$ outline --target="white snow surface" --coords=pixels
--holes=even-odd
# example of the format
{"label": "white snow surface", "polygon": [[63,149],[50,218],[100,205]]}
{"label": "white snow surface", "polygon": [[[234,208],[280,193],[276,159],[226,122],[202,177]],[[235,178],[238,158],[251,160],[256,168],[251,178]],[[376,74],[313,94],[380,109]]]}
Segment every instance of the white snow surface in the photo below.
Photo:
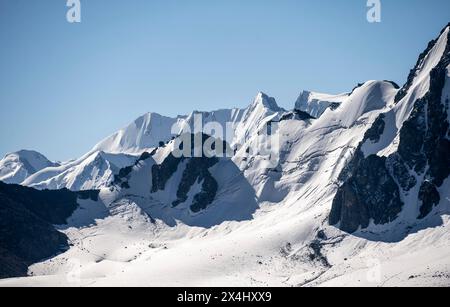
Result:
{"label": "white snow surface", "polygon": [[[151,168],[166,158],[172,149],[172,142],[157,150],[154,156],[134,166],[128,180],[131,189],[102,187],[99,202],[81,201],[80,207],[64,226],[58,226],[70,239],[73,245],[67,252],[29,267],[30,277],[0,280],[1,286],[288,286],[450,286],[450,179],[440,188],[441,202],[424,220],[417,220],[417,190],[402,196],[405,203],[404,210],[396,221],[386,225],[374,225],[350,235],[328,224],[328,218],[334,196],[338,187],[338,176],[347,164],[364,135],[379,115],[385,114],[386,128],[378,144],[364,144],[363,153],[385,155],[396,150],[399,130],[411,111],[414,101],[426,94],[429,86],[429,73],[443,55],[448,27],[427,56],[406,97],[394,105],[394,98],[398,91],[390,82],[370,80],[342,99],[337,110],[326,109],[317,120],[284,120],[278,123],[280,153],[276,166],[269,163],[266,156],[260,154],[261,145],[275,140],[275,134],[264,135],[265,124],[270,121],[279,121],[284,111],[267,95],[260,93],[248,108],[203,113],[208,120],[232,121],[235,132],[231,144],[243,144],[232,159],[223,158],[209,170],[218,183],[217,197],[206,210],[195,214],[188,209],[193,195],[200,190],[201,181],[192,187],[187,201],[174,209],[171,205],[186,164],[182,162],[162,192],[151,193]],[[97,145],[93,151],[76,161],[36,173],[28,183],[35,182],[51,185],[54,177],[64,173],[78,174],[74,178],[92,178],[92,174],[82,177],[78,169],[84,170],[98,159],[105,163],[117,157],[123,165],[129,162],[123,152],[137,154],[170,140],[171,135],[155,130],[158,120],[164,128],[176,121],[182,127],[193,123],[195,112],[189,116],[170,119],[149,114]],[[320,255],[315,244],[321,236]],[[448,78],[443,95],[449,95]],[[247,148],[252,148],[252,155],[247,154]],[[81,179],[77,185],[83,187]]]}
{"label": "white snow surface", "polygon": [[100,189],[109,185],[121,168],[131,165],[137,160],[137,156],[125,154],[112,154],[99,151],[94,151],[87,154],[81,158],[58,166],[50,167],[45,168],[31,175],[22,182],[23,185],[39,189],[58,189],[67,188],[74,191]]}
{"label": "white snow surface", "polygon": [[20,184],[29,176],[45,168],[58,165],[56,163],[49,161],[46,157],[36,151],[22,150],[17,152],[8,154],[0,161],[0,181],[10,184]]}
{"label": "white snow surface", "polygon": [[349,93],[334,95],[327,94],[307,91],[303,91],[299,96],[295,104],[295,109],[309,113],[312,117],[318,118],[333,104],[341,104],[349,95]]}

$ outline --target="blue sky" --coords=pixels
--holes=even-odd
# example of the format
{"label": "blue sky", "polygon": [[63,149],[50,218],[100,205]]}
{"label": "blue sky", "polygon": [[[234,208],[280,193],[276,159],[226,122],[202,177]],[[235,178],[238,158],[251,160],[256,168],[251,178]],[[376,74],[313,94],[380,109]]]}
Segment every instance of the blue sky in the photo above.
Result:
{"label": "blue sky", "polygon": [[334,93],[349,91],[359,82],[371,79],[389,79],[403,84],[418,55],[450,20],[450,0],[382,0],[382,23],[372,25],[366,21],[366,0],[112,0],[82,0],[82,23],[69,25],[65,17],[67,9],[65,0],[0,0],[0,155],[24,148],[38,150],[52,159],[63,160],[80,156],[103,138],[124,126],[143,113],[151,111],[171,116],[197,110],[247,106],[259,90],[275,97],[281,106],[291,109],[300,91],[304,89]]}

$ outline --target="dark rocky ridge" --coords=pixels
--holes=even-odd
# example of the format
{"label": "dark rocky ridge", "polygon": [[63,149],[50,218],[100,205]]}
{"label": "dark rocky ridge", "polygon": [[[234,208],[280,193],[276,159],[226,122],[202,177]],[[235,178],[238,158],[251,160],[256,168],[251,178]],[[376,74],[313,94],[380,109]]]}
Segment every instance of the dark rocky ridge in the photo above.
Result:
{"label": "dark rocky ridge", "polygon": [[[207,157],[202,148],[202,157],[195,157],[194,152],[197,148],[191,148],[192,157],[175,157],[171,152],[160,165],[154,165],[152,168],[152,185],[151,192],[154,193],[160,190],[165,190],[167,182],[176,172],[181,162],[186,161],[186,167],[182,175],[181,181],[177,190],[177,199],[171,205],[175,207],[185,202],[188,198],[188,194],[193,186],[197,183],[202,184],[201,191],[194,196],[190,208],[192,212],[196,213],[207,208],[215,199],[218,188],[217,182],[208,170],[220,161],[217,157]],[[202,133],[202,147],[211,137]],[[223,151],[229,150],[229,146],[226,142],[222,141]],[[191,144],[195,144],[194,139],[196,135],[191,135]],[[181,144],[180,149],[183,149],[184,144]],[[215,145],[211,148],[215,150]]]}
{"label": "dark rocky ridge", "polygon": [[0,182],[0,278],[26,276],[28,266],[44,259],[55,255],[68,248],[68,240],[66,236],[55,229],[53,224],[65,224],[68,219],[78,207],[77,199],[98,199],[98,191],[73,192],[66,189],[53,191],[46,190],[42,191],[17,185],[8,185]]}
{"label": "dark rocky ridge", "polygon": [[182,177],[177,193],[177,200],[171,204],[175,207],[184,202],[188,199],[188,193],[195,183],[202,183],[202,189],[199,193],[195,195],[190,209],[195,213],[207,208],[208,205],[212,203],[217,192],[218,186],[217,182],[211,174],[208,169],[218,163],[218,158],[209,158],[203,157],[201,158],[190,158],[184,171]]}
{"label": "dark rocky ridge", "polygon": [[442,100],[443,89],[445,85],[447,71],[446,67],[450,64],[450,32],[449,34],[446,48],[444,55],[439,63],[430,73],[430,88],[428,93],[421,99],[416,102],[410,118],[405,123],[400,132],[399,154],[409,168],[414,170],[420,175],[424,174],[424,179],[421,185],[418,197],[422,204],[418,218],[425,218],[440,201],[440,196],[437,190],[450,175],[450,141],[447,137],[450,132],[450,125],[448,121],[448,98],[444,103]]}
{"label": "dark rocky ridge", "polygon": [[[397,103],[405,97],[409,89],[410,88],[415,77],[417,72],[420,68],[425,58],[430,51],[435,45],[437,43],[438,39],[434,39],[428,43],[427,48],[421,53],[415,66],[410,72],[408,76],[407,81],[397,94],[395,98],[395,102]],[[444,33],[447,27],[450,27],[450,22],[440,33],[439,37],[440,36]]]}
{"label": "dark rocky ridge", "polygon": [[[165,190],[168,181],[177,171],[181,162],[186,161],[186,168],[183,172],[181,181],[178,187],[177,194],[177,200],[170,204],[175,207],[188,200],[188,194],[195,183],[202,183],[202,190],[194,196],[190,209],[194,212],[198,212],[205,209],[214,201],[218,188],[218,184],[208,169],[218,163],[218,158],[214,157],[208,158],[203,151],[203,147],[207,141],[211,139],[210,135],[201,134],[202,157],[195,157],[196,148],[195,137],[200,135],[189,134],[192,145],[190,151],[192,157],[176,157],[171,153],[167,156],[161,164],[152,166],[151,174],[152,180],[151,193],[155,193],[159,191]],[[120,170],[113,182],[114,185],[119,186],[123,189],[130,189],[128,181],[134,167],[138,165],[141,161],[145,161],[153,156],[159,148],[167,145],[162,143],[159,147],[154,150],[150,153],[145,152],[141,156],[134,164]],[[228,143],[221,141],[224,153],[230,149]],[[182,150],[185,144],[181,141],[180,150]],[[187,135],[182,135],[172,140],[173,141]],[[214,142],[211,147],[215,150]]]}
{"label": "dark rocky ridge", "polygon": [[298,120],[302,121],[316,119],[316,118],[312,116],[308,113],[300,110],[296,110],[295,108],[295,110],[288,112],[282,115],[279,121],[279,122],[289,120]]}
{"label": "dark rocky ridge", "polygon": [[[450,142],[447,137],[450,133],[447,117],[448,107],[448,100],[443,105],[442,94],[446,76],[446,68],[450,63],[450,33],[446,50],[439,64],[430,73],[430,90],[423,98],[416,101],[412,112],[409,118],[403,125],[400,131],[400,141],[398,151],[387,158],[383,158],[372,155],[365,158],[361,150],[362,145],[368,140],[377,143],[385,128],[384,116],[382,113],[367,132],[363,140],[358,147],[352,160],[342,172],[339,178],[343,183],[338,190],[333,202],[329,220],[330,225],[340,224],[340,229],[351,233],[356,231],[359,227],[367,228],[371,219],[376,224],[385,224],[396,219],[404,206],[400,197],[400,191],[409,191],[418,184],[416,178],[411,173],[412,171],[424,177],[418,196],[421,203],[419,219],[425,218],[440,201],[438,189],[450,174]],[[402,99],[411,85],[412,79],[423,60],[437,41],[432,41],[425,52],[421,55],[415,69],[411,72],[407,83],[396,97],[398,101]]]}
{"label": "dark rocky ridge", "polygon": [[361,161],[359,165],[355,169],[351,176],[339,189],[334,199],[331,213],[329,219],[331,226],[341,222],[340,229],[351,233],[356,231],[360,227],[367,228],[371,220],[376,224],[385,224],[395,220],[402,209],[403,204],[400,198],[400,192],[394,180],[385,166],[386,158],[382,158],[375,155],[371,155]]}
{"label": "dark rocky ridge", "polygon": [[152,168],[152,185],[151,192],[154,193],[160,190],[164,190],[166,186],[167,182],[173,175],[177,170],[179,165],[185,158],[176,158],[173,154],[169,154],[163,162],[159,165],[154,165]]}
{"label": "dark rocky ridge", "polygon": [[140,162],[144,161],[152,157],[156,151],[156,148],[152,153],[145,152],[136,160],[134,164],[123,168],[119,170],[118,174],[114,175],[113,185],[119,185],[123,188],[129,188],[128,182],[127,181],[127,177],[132,173],[133,169],[133,167],[137,166]]}
{"label": "dark rocky ridge", "polygon": [[353,234],[360,227],[367,228],[371,220],[376,224],[384,224],[395,220],[403,208],[403,204],[400,197],[400,192],[391,174],[386,167],[387,159],[373,155],[369,156],[365,158],[361,148],[364,143],[369,140],[373,142],[379,141],[385,127],[384,114],[380,114],[370,129],[366,132],[362,142],[358,146],[352,159],[340,174],[339,180],[343,183],[337,192],[333,202],[329,218],[329,225],[335,225],[340,223],[340,229]]}

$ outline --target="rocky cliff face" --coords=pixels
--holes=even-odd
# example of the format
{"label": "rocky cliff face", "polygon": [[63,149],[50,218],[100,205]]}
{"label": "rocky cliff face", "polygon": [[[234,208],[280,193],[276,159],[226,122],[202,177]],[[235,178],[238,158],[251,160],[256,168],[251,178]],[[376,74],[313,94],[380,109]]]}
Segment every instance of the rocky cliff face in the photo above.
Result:
{"label": "rocky cliff face", "polygon": [[385,224],[394,221],[402,209],[403,205],[398,187],[386,166],[386,158],[371,155],[360,162],[354,169],[350,177],[339,189],[334,199],[332,209],[329,220],[332,226],[340,222],[340,229],[347,232],[354,232],[360,227],[367,228],[372,220],[376,224]]}
{"label": "rocky cliff face", "polygon": [[450,64],[450,45],[447,45],[446,55],[435,69],[431,72],[431,80],[429,93],[422,99],[417,101],[410,119],[406,122],[401,130],[400,137],[400,141],[398,153],[409,168],[415,171],[419,175],[424,177],[420,187],[419,199],[422,203],[419,218],[423,218],[429,214],[434,206],[440,202],[440,197],[437,189],[442,186],[443,182],[450,174],[450,142],[447,137],[450,132],[448,119],[448,98],[442,102],[443,90],[447,73],[446,67]]}
{"label": "rocky cliff face", "polygon": [[211,174],[208,169],[213,166],[218,162],[218,158],[209,158],[204,157],[200,158],[191,158],[187,164],[182,176],[182,178],[177,193],[177,199],[171,205],[175,207],[188,200],[188,194],[195,184],[201,184],[201,188],[199,192],[193,196],[193,199],[190,208],[193,212],[198,212],[207,208],[207,206],[213,202],[217,191],[218,186],[217,182]]}
{"label": "rocky cliff face", "polygon": [[[180,141],[179,148],[181,151],[186,144],[181,141],[181,136],[173,140],[167,144],[163,144],[157,148],[151,153],[145,153],[137,160],[135,164],[120,170],[118,175],[115,176],[114,185],[126,190],[131,188],[129,180],[139,167],[139,163],[151,158],[160,151],[167,151],[168,153],[163,160],[159,164],[153,163],[150,168],[151,185],[149,193],[154,194],[160,192],[164,192],[168,187],[169,181],[175,177],[179,177],[175,187],[171,186],[170,190],[175,192],[175,199],[168,204],[174,208],[187,202],[191,212],[196,213],[207,208],[214,200],[218,189],[218,184],[216,180],[209,170],[212,167],[219,162],[219,158],[207,156],[203,151],[203,147],[207,141],[215,140],[204,134],[200,135],[201,139],[201,148],[195,148],[195,134],[191,134],[186,137],[192,140],[190,144],[194,146],[190,149],[191,153],[191,157],[177,157],[172,153],[175,142]],[[222,142],[223,151],[230,150],[229,146],[226,142]],[[200,157],[195,157],[195,154],[198,150],[202,150]],[[215,150],[214,143],[211,149]]]}
{"label": "rocky cliff face", "polygon": [[[185,162],[185,168],[181,175],[181,179],[177,188],[176,199],[171,203],[172,207],[176,207],[188,201],[190,193],[194,193],[190,202],[190,210],[195,213],[205,209],[213,202],[217,192],[218,184],[216,180],[208,170],[219,162],[218,157],[207,157],[203,151],[203,147],[210,137],[207,135],[201,134],[202,157],[183,157],[177,158],[171,152],[160,165],[154,165],[152,169],[152,193],[165,189],[168,181],[176,172],[181,162]],[[221,142],[225,153],[228,146],[226,142]],[[193,190],[196,184],[201,185],[197,192]],[[191,135],[191,145],[195,143],[194,139],[196,135]],[[196,149],[192,147],[191,153],[193,156]]]}
{"label": "rocky cliff face", "polygon": [[[404,204],[401,195],[415,188],[419,191],[417,197],[420,203],[418,219],[423,219],[432,211],[433,207],[440,203],[441,198],[438,190],[450,174],[450,142],[448,138],[450,133],[448,115],[449,106],[448,93],[443,92],[447,77],[450,60],[450,33],[448,29],[440,34],[446,42],[442,57],[436,66],[429,71],[429,88],[425,95],[415,101],[411,113],[400,129],[398,136],[398,145],[397,150],[387,155],[370,154],[366,157],[362,149],[363,144],[367,142],[378,143],[385,130],[385,115],[381,114],[366,134],[349,165],[345,168],[340,177],[342,183],[334,199],[329,220],[330,225],[339,224],[340,229],[349,232],[354,232],[360,228],[367,228],[372,220],[376,225],[390,223],[397,218],[403,207],[411,204]],[[429,60],[438,40],[431,42],[424,53],[420,56],[416,68],[412,70],[407,83],[399,92],[394,102],[399,103],[408,93],[425,60]]]}

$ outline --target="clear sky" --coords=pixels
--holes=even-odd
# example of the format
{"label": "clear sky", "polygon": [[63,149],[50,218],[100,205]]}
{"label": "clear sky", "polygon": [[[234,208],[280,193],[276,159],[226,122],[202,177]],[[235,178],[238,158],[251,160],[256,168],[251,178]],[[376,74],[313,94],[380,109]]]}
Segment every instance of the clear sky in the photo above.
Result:
{"label": "clear sky", "polygon": [[334,93],[350,91],[358,82],[374,79],[388,79],[403,84],[418,55],[450,20],[450,0],[382,0],[382,23],[372,25],[366,21],[366,0],[81,0],[82,23],[73,25],[66,21],[66,0],[0,0],[0,155],[21,149],[34,149],[55,160],[64,160],[82,155],[99,141],[148,111],[174,116],[192,111],[247,106],[259,90],[273,96],[284,108],[292,108],[300,91],[304,89]]}

